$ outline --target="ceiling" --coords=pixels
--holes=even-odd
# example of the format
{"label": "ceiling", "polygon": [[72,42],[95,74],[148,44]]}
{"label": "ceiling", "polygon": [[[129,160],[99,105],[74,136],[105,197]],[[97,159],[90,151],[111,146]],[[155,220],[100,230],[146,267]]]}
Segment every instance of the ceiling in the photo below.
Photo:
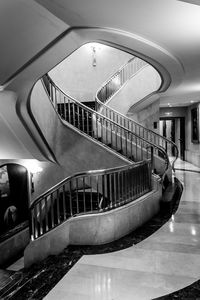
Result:
{"label": "ceiling", "polygon": [[[57,37],[68,29],[74,29],[83,28],[87,31],[91,28],[96,28],[96,32],[101,31],[101,39],[109,43],[109,37],[103,32],[110,31],[117,33],[119,37],[116,44],[123,47],[125,42],[128,37],[132,41],[127,48],[131,51],[139,52],[147,57],[152,57],[153,61],[164,67],[169,73],[172,79],[172,83],[166,91],[161,94],[161,105],[166,106],[169,102],[173,105],[189,105],[191,101],[199,101],[200,97],[200,6],[193,4],[195,0],[188,1],[164,0],[100,0],[24,0],[0,0],[0,35],[1,39],[0,56],[0,83],[3,85],[14,77],[23,70],[23,67],[35,57]],[[96,34],[96,40],[98,40],[98,34]]]}
{"label": "ceiling", "polygon": [[0,0],[0,37],[1,41],[0,54],[0,84],[3,84],[7,81],[25,64],[29,61],[39,52],[45,47],[62,32],[68,28],[68,26],[47,10],[34,1],[18,0]]}

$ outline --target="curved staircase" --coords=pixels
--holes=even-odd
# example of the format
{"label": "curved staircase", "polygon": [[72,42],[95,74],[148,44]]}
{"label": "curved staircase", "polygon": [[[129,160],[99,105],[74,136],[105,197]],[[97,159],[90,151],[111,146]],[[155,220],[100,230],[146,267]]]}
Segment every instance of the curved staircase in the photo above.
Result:
{"label": "curved staircase", "polygon": [[[129,164],[124,166],[101,170],[94,170],[76,174],[65,179],[38,197],[30,207],[30,221],[31,237],[32,241],[36,240],[52,230],[62,224],[71,217],[94,214],[97,214],[108,211],[132,202],[144,195],[152,191],[153,187],[152,182],[152,173],[156,172],[160,177],[163,183],[167,175],[170,179],[171,173],[171,167],[167,153],[168,147],[174,147],[176,150],[176,158],[178,154],[177,148],[175,144],[163,137],[137,123],[109,107],[106,103],[124,84],[139,72],[147,64],[135,57],[124,66],[105,83],[97,93],[95,109],[90,108],[63,92],[52,80],[47,74],[42,79],[43,86],[60,118],[70,126],[93,139],[123,156],[129,160]],[[115,90],[113,80],[117,77],[120,84]]]}
{"label": "curved staircase", "polygon": [[[113,108],[109,108],[109,103],[115,95],[124,85],[124,84],[134,76],[135,76],[146,67],[149,65],[142,60],[136,57],[134,57],[128,61],[128,62],[107,81],[100,87],[96,94],[96,99],[95,97],[96,104],[95,106],[97,111],[100,112],[110,119],[114,121],[143,138],[148,141],[158,146],[162,147],[168,156],[172,153],[174,153],[174,157],[172,160],[172,168],[174,171],[174,164],[178,157],[178,148],[174,142],[159,134],[143,126],[134,120],[129,118]],[[152,93],[157,93],[162,86],[158,86],[158,89],[154,91],[152,89]],[[116,86],[115,82],[118,82],[118,86]],[[144,98],[148,97],[148,93]]]}

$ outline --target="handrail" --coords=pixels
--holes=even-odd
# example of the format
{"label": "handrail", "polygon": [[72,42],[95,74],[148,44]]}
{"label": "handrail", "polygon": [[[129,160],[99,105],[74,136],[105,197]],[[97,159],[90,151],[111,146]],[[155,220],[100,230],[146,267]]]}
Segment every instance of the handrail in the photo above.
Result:
{"label": "handrail", "polygon": [[140,70],[144,67],[148,65],[145,61],[140,59],[136,57],[133,57],[125,64],[115,73],[109,79],[104,82],[98,90],[97,89],[96,98],[103,102],[103,103],[112,97],[128,80]]}
{"label": "handrail", "polygon": [[31,240],[36,239],[48,232],[72,217],[79,215],[100,213],[123,205],[132,201],[151,191],[152,187],[151,176],[151,161],[148,160],[134,164],[105,170],[95,170],[77,174],[68,177],[38,197],[30,207],[30,220]]}
{"label": "handrail", "polygon": [[[98,89],[95,99],[96,103],[96,110],[105,113],[105,116],[109,117],[111,120],[115,121],[120,122],[120,124],[132,131],[136,133],[149,141],[151,141],[155,144],[164,148],[169,156],[169,152],[174,152],[175,159],[172,162],[172,168],[174,171],[174,164],[178,157],[178,150],[177,146],[174,142],[147,128],[135,121],[122,114],[114,109],[109,107],[105,102],[111,99],[123,84],[144,67],[147,63],[144,65],[140,64],[136,65],[135,72],[130,73],[124,77],[126,78],[117,90],[117,86],[115,90],[112,87],[112,81],[116,80],[117,76],[122,73],[123,70],[126,71],[128,65],[133,64],[138,61],[143,61],[135,57],[131,59],[118,71],[107,81]],[[106,88],[107,92],[104,92]],[[105,96],[104,98],[101,96]]]}
{"label": "handrail", "polygon": [[[65,120],[79,129],[83,132],[98,140],[100,140],[105,144],[110,146],[114,150],[119,150],[120,148],[120,153],[129,158],[135,161],[140,161],[150,156],[150,149],[148,152],[146,148],[150,148],[154,149],[154,155],[160,156],[164,158],[166,165],[162,175],[164,175],[169,165],[169,160],[163,147],[159,145],[156,145],[152,142],[147,140],[139,135],[135,133],[104,115],[86,106],[74,98],[68,95],[60,88],[54,83],[48,75],[45,75],[46,81],[49,85],[46,89],[49,93],[50,98],[56,110],[61,117]],[[81,123],[80,116],[85,117],[85,126]],[[135,151],[133,148],[133,142],[136,149]],[[152,166],[154,169],[154,164]]]}
{"label": "handrail", "polygon": [[[108,174],[112,172],[123,171],[127,169],[127,165],[122,166],[118,167],[117,167],[105,169],[92,170],[81,172],[79,172],[67,177],[43,193],[39,196],[37,198],[30,206],[30,209],[32,209],[34,205],[38,203],[40,198],[42,198],[46,196],[50,193],[54,192],[62,186],[62,185],[67,182],[65,181],[72,180],[77,177],[80,177],[92,175],[99,175]],[[141,165],[142,162],[136,162],[138,163],[134,163],[133,162],[134,166]]]}
{"label": "handrail", "polygon": [[65,179],[38,197],[30,207],[30,223],[31,239],[34,240],[53,229],[71,217],[82,214],[95,213],[99,213],[125,204],[132,201],[148,192],[152,190],[151,175],[152,169],[154,169],[154,157],[162,156],[165,160],[166,164],[162,176],[167,169],[169,164],[168,157],[162,147],[154,145],[152,142],[147,141],[142,137],[107,117],[89,108],[63,92],[47,75],[42,81],[46,91],[50,98],[58,114],[66,121],[93,138],[99,140],[113,149],[118,151],[130,159],[135,160],[140,162],[125,166],[101,170],[94,170],[76,174]]}

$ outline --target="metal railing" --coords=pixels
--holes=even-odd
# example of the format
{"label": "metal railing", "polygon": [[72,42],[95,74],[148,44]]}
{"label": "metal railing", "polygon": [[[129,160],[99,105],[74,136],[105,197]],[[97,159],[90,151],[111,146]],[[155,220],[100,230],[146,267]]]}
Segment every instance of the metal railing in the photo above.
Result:
{"label": "metal railing", "polygon": [[130,78],[140,70],[144,67],[148,65],[145,61],[140,59],[136,57],[133,57],[112,76],[109,80],[105,82],[97,92],[97,98],[100,102],[101,103],[99,104],[104,103],[110,99]]}
{"label": "metal railing", "polygon": [[83,132],[113,149],[119,152],[126,157],[136,162],[148,159],[152,159],[152,168],[156,168],[154,157],[161,157],[164,159],[165,165],[160,173],[163,175],[168,167],[169,163],[168,157],[162,147],[154,144],[123,126],[119,124],[122,121],[118,119],[114,121],[110,118],[95,111],[84,105],[75,99],[66,94],[47,76],[45,79],[45,87],[56,110],[63,120],[67,121],[82,132]]}
{"label": "metal railing", "polygon": [[[100,87],[96,94],[96,110],[110,119],[138,135],[139,136],[152,143],[163,148],[166,152],[168,156],[173,156],[174,158],[172,161],[172,168],[174,171],[174,164],[178,157],[178,149],[176,144],[172,141],[145,127],[133,120],[129,118],[117,111],[107,105],[106,104],[115,93],[121,88],[123,84],[127,81],[145,66],[149,65],[142,60],[135,57],[131,59],[118,71],[106,82]],[[120,84],[116,84],[118,81]]]}
{"label": "metal railing", "polygon": [[134,164],[121,167],[102,170],[96,170],[74,175],[67,178],[44,193],[36,199],[30,208],[30,221],[31,239],[34,240],[53,229],[57,226],[64,222],[69,218],[79,215],[91,213],[100,213],[123,205],[134,200],[143,195],[151,191],[152,187],[151,178],[151,161],[144,161]]}
{"label": "metal railing", "polygon": [[132,160],[139,162],[124,166],[105,170],[96,170],[74,175],[65,179],[37,198],[30,208],[30,223],[31,239],[34,240],[48,232],[67,220],[67,219],[81,214],[98,213],[123,205],[138,198],[152,190],[151,176],[152,170],[155,166],[155,158],[159,159],[160,155],[164,161],[164,166],[162,170],[162,175],[165,174],[169,164],[168,157],[162,147],[157,146],[141,137],[109,118],[87,107],[71,97],[67,95],[59,88],[54,83],[47,75],[43,79],[43,84],[56,110],[63,120],[68,122],[85,134],[89,135],[93,138],[98,140]]}

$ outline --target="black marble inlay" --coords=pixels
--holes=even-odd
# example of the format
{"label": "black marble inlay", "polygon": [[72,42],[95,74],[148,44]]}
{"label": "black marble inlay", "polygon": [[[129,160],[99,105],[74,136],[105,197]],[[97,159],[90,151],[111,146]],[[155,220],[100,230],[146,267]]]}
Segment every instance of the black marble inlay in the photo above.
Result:
{"label": "black marble inlay", "polygon": [[98,254],[116,251],[129,247],[140,242],[152,234],[168,221],[172,214],[174,214],[179,204],[180,196],[182,191],[180,182],[176,180],[176,189],[171,202],[162,206],[160,212],[148,222],[133,232],[118,240],[108,244],[97,246],[68,246],[61,254],[54,256],[50,256],[42,262],[34,265],[27,269],[22,270],[23,275],[23,279],[19,285],[6,299],[34,299],[41,300],[61,279],[83,255],[92,254]]}
{"label": "black marble inlay", "polygon": [[22,274],[23,273],[11,271],[5,270],[0,270],[0,299],[4,299],[4,295],[5,295],[12,289],[18,285],[16,284],[19,284],[23,277]]}

